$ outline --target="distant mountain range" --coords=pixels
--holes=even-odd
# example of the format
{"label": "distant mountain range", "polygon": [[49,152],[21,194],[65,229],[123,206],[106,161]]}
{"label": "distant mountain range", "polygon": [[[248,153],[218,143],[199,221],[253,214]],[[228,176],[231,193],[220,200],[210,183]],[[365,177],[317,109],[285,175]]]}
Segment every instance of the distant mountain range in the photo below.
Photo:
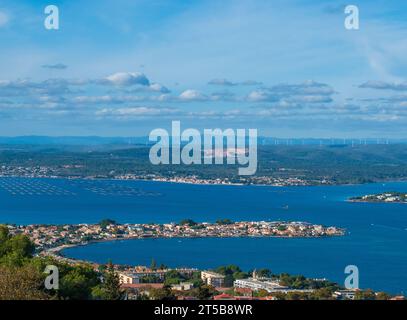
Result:
{"label": "distant mountain range", "polygon": [[148,137],[110,137],[88,136],[61,136],[57,137],[47,136],[18,136],[16,137],[0,137],[0,144],[32,145],[98,145],[121,144],[119,145],[127,144],[131,145],[142,144],[148,144]]}
{"label": "distant mountain range", "polygon": [[[111,137],[89,136],[59,136],[55,137],[51,136],[17,136],[15,137],[0,137],[0,144],[25,145],[146,145],[150,144],[147,136],[141,137]],[[258,140],[259,145],[328,145],[341,147],[341,145],[386,144],[407,144],[407,139],[370,138],[366,139],[354,138],[355,139],[325,138],[285,138],[263,137],[259,137]]]}

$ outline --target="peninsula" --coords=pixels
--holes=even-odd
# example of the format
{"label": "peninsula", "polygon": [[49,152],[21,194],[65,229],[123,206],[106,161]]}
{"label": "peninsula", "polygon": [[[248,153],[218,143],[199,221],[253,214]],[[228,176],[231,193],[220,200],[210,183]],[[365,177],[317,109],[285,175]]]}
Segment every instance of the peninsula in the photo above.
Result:
{"label": "peninsula", "polygon": [[227,219],[219,220],[215,223],[209,223],[205,222],[199,223],[189,219],[184,220],[178,223],[157,224],[153,223],[147,224],[119,224],[112,220],[106,219],[97,224],[35,225],[27,225],[23,226],[11,225],[7,226],[11,234],[24,234],[34,243],[37,249],[37,253],[43,255],[58,255],[59,251],[67,246],[78,245],[84,245],[90,242],[150,238],[173,238],[216,237],[220,238],[225,237],[314,237],[341,236],[345,234],[345,230],[337,227],[329,226],[315,225],[304,222],[267,222],[263,221],[255,222],[233,222]]}
{"label": "peninsula", "polygon": [[383,193],[370,195],[366,195],[357,197],[353,197],[348,200],[351,202],[364,202],[385,203],[407,203],[407,193],[397,192],[387,192]]}

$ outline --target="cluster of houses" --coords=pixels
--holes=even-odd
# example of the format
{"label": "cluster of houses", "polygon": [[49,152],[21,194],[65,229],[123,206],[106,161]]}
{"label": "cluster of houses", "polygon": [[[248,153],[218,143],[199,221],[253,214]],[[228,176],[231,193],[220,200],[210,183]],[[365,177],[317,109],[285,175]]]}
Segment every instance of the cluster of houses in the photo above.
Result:
{"label": "cluster of houses", "polygon": [[345,230],[335,227],[328,227],[300,222],[253,222],[207,223],[196,223],[187,221],[186,223],[150,224],[110,224],[103,227],[99,224],[57,225],[30,225],[20,226],[8,225],[9,229],[13,234],[21,233],[27,235],[34,243],[40,252],[49,249],[59,246],[84,244],[90,241],[105,241],[119,239],[156,238],[187,237],[240,237],[247,236],[270,237],[314,237],[343,235]]}
{"label": "cluster of houses", "polygon": [[[292,177],[284,178],[268,176],[244,177],[230,178],[226,177],[222,178],[203,179],[193,175],[191,176],[180,176],[166,177],[154,174],[139,174],[127,173],[115,175],[114,174],[98,175],[91,175],[82,177],[82,178],[91,179],[110,178],[120,180],[149,180],[167,182],[211,185],[232,185],[255,184],[278,186],[302,186],[309,185],[310,182],[297,177]],[[19,166],[0,166],[0,177],[16,177],[39,178],[54,178],[62,176],[61,173],[63,172],[63,177],[78,178],[78,175],[70,175],[63,171],[67,169],[77,169],[84,166],[79,165],[64,165],[58,168],[47,166],[31,166],[27,167]],[[317,181],[315,182],[324,184],[329,182],[325,181]]]}
{"label": "cluster of houses", "polygon": [[[211,185],[240,185],[249,184],[279,186],[303,186],[310,185],[310,182],[297,177],[292,177],[284,178],[268,176],[239,177],[233,179],[227,178],[229,177],[210,179],[202,179],[195,175],[189,176],[182,176],[166,177],[153,174],[141,175],[137,175],[128,173],[128,174],[117,175],[113,178],[121,180],[149,180],[165,182]],[[323,180],[314,182],[318,184],[329,184],[329,182],[324,179]]]}
{"label": "cluster of houses", "polygon": [[79,245],[91,240],[95,241],[115,237],[114,233],[102,229],[100,225],[94,224],[82,224],[80,225],[30,225],[20,226],[8,225],[11,234],[19,234],[21,233],[27,235],[34,244],[35,244],[38,252],[48,249],[69,244],[74,245]]}
{"label": "cluster of houses", "polygon": [[[218,293],[211,298],[214,300],[277,300],[276,295],[280,293],[312,293],[313,289],[295,289],[281,285],[278,280],[269,278],[257,277],[255,270],[251,278],[234,280],[233,287],[225,287],[225,276],[216,272],[205,270],[200,272],[200,277],[203,283],[214,288]],[[127,299],[137,299],[141,296],[149,297],[151,292],[156,289],[162,289],[164,285],[165,274],[171,270],[149,270],[148,268],[129,272],[118,272],[122,288],[126,291],[126,295]],[[186,294],[195,287],[193,283],[186,281],[171,285],[171,290],[175,293],[178,300],[198,300],[196,296]],[[344,289],[335,291],[332,295],[332,299],[343,300],[354,300],[357,290]],[[187,277],[198,271],[195,269],[174,269]],[[162,282],[150,283],[142,283],[141,279],[147,276],[153,276]],[[404,300],[404,296],[396,296],[391,300]],[[262,291],[266,293],[260,296],[255,293]]]}
{"label": "cluster of houses", "polygon": [[407,193],[393,192],[386,192],[388,193],[384,193],[372,195],[366,195],[359,197],[352,198],[349,200],[356,202],[378,202],[399,203],[407,203]]}

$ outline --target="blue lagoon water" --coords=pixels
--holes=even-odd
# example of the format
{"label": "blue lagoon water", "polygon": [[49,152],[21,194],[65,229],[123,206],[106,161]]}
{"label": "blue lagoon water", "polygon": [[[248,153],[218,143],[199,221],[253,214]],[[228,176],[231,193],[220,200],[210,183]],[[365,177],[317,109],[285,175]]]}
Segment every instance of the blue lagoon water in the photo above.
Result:
{"label": "blue lagoon water", "polygon": [[117,263],[149,265],[152,259],[170,266],[184,266],[202,268],[211,268],[227,264],[235,264],[246,270],[267,267],[277,273],[286,272],[314,277],[325,277],[343,284],[345,276],[344,269],[348,264],[359,266],[361,287],[398,293],[407,293],[407,204],[351,203],[345,201],[348,197],[390,191],[407,192],[407,183],[368,184],[364,185],[304,187],[222,186],[193,185],[140,181],[99,181],[44,179],[0,178],[0,223],[7,222],[20,224],[43,223],[95,223],[104,218],[110,218],[122,223],[175,222],[188,218],[198,221],[214,221],[221,218],[228,218],[232,220],[267,220],[305,221],[313,223],[343,227],[349,232],[343,237],[307,239],[254,238],[200,239],[157,239],[118,241],[92,244],[65,250],[64,254],[76,258],[90,260],[103,263],[110,259]]}

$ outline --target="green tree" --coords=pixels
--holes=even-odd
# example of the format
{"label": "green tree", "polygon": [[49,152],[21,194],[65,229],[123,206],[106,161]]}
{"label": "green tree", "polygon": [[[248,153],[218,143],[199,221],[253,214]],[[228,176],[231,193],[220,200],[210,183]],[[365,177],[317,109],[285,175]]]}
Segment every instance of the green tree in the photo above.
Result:
{"label": "green tree", "polygon": [[216,221],[217,224],[222,225],[226,225],[233,224],[233,222],[229,219],[220,219]]}
{"label": "green tree", "polygon": [[150,291],[150,298],[154,300],[175,300],[176,298],[169,287],[168,286],[164,286],[164,287],[160,289],[158,288],[152,288]]}
{"label": "green tree", "polygon": [[116,221],[115,221],[111,219],[104,219],[100,221],[99,224],[102,229],[106,229],[107,227],[107,226],[111,225],[115,225],[117,224]]}
{"label": "green tree", "polygon": [[329,288],[321,288],[316,290],[311,294],[311,298],[317,300],[329,300],[333,299],[332,296],[333,292],[334,291]]}
{"label": "green tree", "polygon": [[35,248],[33,244],[26,235],[22,235],[22,234],[11,236],[7,227],[2,225],[0,228],[0,264],[11,266],[22,266],[33,255]]}
{"label": "green tree", "polygon": [[197,298],[201,300],[205,300],[209,299],[217,293],[217,292],[214,287],[206,285],[203,285],[197,289],[197,293],[196,294]]}
{"label": "green tree", "polygon": [[368,290],[360,290],[356,291],[355,296],[355,300],[375,300],[376,297],[374,291],[370,289],[366,289]]}
{"label": "green tree", "polygon": [[165,285],[169,285],[178,284],[186,279],[180,274],[180,273],[175,270],[170,270],[172,271],[167,272],[165,276]]}
{"label": "green tree", "polygon": [[97,299],[108,300],[119,300],[123,298],[124,294],[120,286],[120,280],[118,275],[115,271],[112,263],[109,263],[106,270],[103,275],[103,281],[101,285],[93,288],[92,293],[93,297]]}
{"label": "green tree", "polygon": [[2,244],[8,240],[10,236],[9,237],[9,232],[8,228],[4,225],[0,225],[0,244]]}
{"label": "green tree", "polygon": [[98,275],[90,266],[82,265],[81,266],[69,267],[66,271],[61,273],[61,278],[60,285],[59,296],[65,299],[82,300],[92,299],[92,291],[95,286],[99,285],[100,281],[99,280]]}
{"label": "green tree", "polygon": [[224,279],[224,286],[227,287],[233,287],[233,286],[235,279],[233,275],[234,274],[227,274]]}
{"label": "green tree", "polygon": [[258,277],[264,278],[268,278],[272,277],[272,273],[271,270],[267,269],[263,268],[265,269],[260,269],[256,271]]}
{"label": "green tree", "polygon": [[187,225],[191,227],[197,225],[197,223],[191,219],[184,219],[180,221],[180,225]]}
{"label": "green tree", "polygon": [[14,252],[23,257],[31,257],[34,252],[35,248],[33,244],[26,235],[17,235],[13,237],[9,240],[10,251]]}
{"label": "green tree", "polygon": [[306,300],[307,298],[306,294],[299,292],[288,292],[285,298],[287,300]]}
{"label": "green tree", "polygon": [[265,290],[263,289],[261,289],[257,291],[253,294],[257,297],[265,297],[269,295],[269,293]]}
{"label": "green tree", "polygon": [[384,292],[378,292],[376,295],[376,300],[388,300],[392,297],[390,295]]}
{"label": "green tree", "polygon": [[154,258],[152,258],[150,266],[151,271],[152,270],[156,270],[157,268],[157,264]]}
{"label": "green tree", "polygon": [[233,286],[233,282],[237,279],[247,278],[249,275],[241,270],[238,266],[234,265],[228,265],[226,266],[221,266],[215,269],[215,272],[225,275],[225,287],[229,287]]}
{"label": "green tree", "polygon": [[44,291],[43,284],[44,278],[42,274],[37,271],[35,267],[29,265],[22,267],[10,267],[0,266],[0,300],[42,300],[51,298]]}

